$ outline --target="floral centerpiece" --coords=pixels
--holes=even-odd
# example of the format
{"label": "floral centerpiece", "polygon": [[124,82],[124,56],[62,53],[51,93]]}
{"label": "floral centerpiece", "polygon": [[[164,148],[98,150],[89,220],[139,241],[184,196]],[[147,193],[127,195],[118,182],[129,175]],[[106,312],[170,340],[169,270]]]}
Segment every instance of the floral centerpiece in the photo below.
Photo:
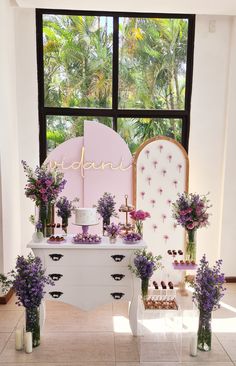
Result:
{"label": "floral centerpiece", "polygon": [[187,235],[186,260],[192,261],[196,261],[196,233],[197,229],[208,226],[209,224],[208,218],[209,218],[208,210],[211,206],[208,199],[206,195],[201,196],[197,194],[189,193],[186,192],[182,194],[178,194],[178,198],[174,204],[173,202],[173,217],[177,222],[177,224],[185,228]]}
{"label": "floral centerpiece", "polygon": [[147,250],[145,249],[142,249],[135,251],[134,266],[134,267],[130,265],[128,266],[131,271],[139,278],[141,279],[141,284],[142,296],[144,300],[147,297],[148,293],[148,288],[149,280],[152,276],[154,271],[155,271],[159,268],[163,266],[162,265],[160,261],[162,257],[160,255],[158,256],[154,256],[152,252],[147,252]]}
{"label": "floral centerpiece", "polygon": [[136,229],[139,235],[140,234],[142,237],[143,233],[143,221],[147,219],[145,218],[149,218],[151,217],[149,212],[146,212],[142,210],[134,210],[130,212],[130,216],[135,222]]}
{"label": "floral centerpiece", "polygon": [[65,196],[63,196],[59,198],[59,199],[56,203],[57,211],[57,215],[62,218],[62,228],[67,234],[68,221],[69,217],[71,217],[73,209],[74,209],[73,202],[68,200]]}
{"label": "floral centerpiece", "polygon": [[103,220],[103,234],[105,233],[106,229],[107,226],[110,225],[110,221],[111,217],[117,217],[117,214],[115,208],[116,203],[115,200],[115,195],[114,197],[111,193],[105,192],[102,197],[98,200],[97,208],[97,212],[99,213]]}
{"label": "floral centerpiece", "polygon": [[111,244],[112,243],[115,243],[118,236],[119,236],[121,229],[120,230],[120,225],[116,225],[115,223],[111,223],[111,225],[108,225],[106,228],[107,233],[110,239]]}
{"label": "floral centerpiece", "polygon": [[45,275],[45,271],[42,267],[42,263],[39,257],[33,257],[30,253],[27,258],[20,256],[17,257],[16,265],[15,270],[10,271],[10,279],[5,276],[0,277],[0,282],[4,284],[11,285],[15,291],[17,298],[17,305],[25,307],[26,315],[26,331],[32,332],[33,347],[37,347],[40,343],[40,336],[39,313],[39,307],[43,298],[45,293],[44,290],[46,284],[54,285],[53,281],[49,277]]}
{"label": "floral centerpiece", "polygon": [[219,302],[224,295],[225,288],[224,285],[225,280],[224,275],[221,271],[222,260],[218,260],[212,268],[210,267],[205,254],[201,260],[198,269],[197,269],[195,281],[191,282],[191,285],[194,291],[193,294],[193,301],[197,306],[200,312],[199,317],[198,340],[198,349],[205,351],[209,351],[211,348],[211,316],[213,310],[217,310],[220,306]]}
{"label": "floral centerpiece", "polygon": [[34,201],[36,205],[39,209],[38,221],[40,221],[42,225],[42,231],[45,236],[49,236],[52,234],[51,230],[51,226],[53,219],[53,205],[56,201],[59,194],[64,188],[66,181],[64,178],[64,174],[60,172],[56,169],[50,170],[47,165],[42,165],[42,167],[37,166],[35,170],[29,167],[25,161],[22,161],[23,169],[26,174],[27,178],[27,183],[25,187],[25,195]]}
{"label": "floral centerpiece", "polygon": [[126,244],[127,243],[135,243],[139,242],[142,238],[143,237],[139,234],[134,232],[131,232],[129,233],[124,236],[123,237],[123,238]]}

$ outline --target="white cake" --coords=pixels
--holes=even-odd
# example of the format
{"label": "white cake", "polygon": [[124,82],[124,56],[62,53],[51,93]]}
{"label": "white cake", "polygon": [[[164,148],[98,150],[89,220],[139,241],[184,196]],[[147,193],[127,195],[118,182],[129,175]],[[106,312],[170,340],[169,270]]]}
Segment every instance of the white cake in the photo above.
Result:
{"label": "white cake", "polygon": [[80,225],[94,225],[98,223],[96,208],[76,208],[75,211],[75,224]]}

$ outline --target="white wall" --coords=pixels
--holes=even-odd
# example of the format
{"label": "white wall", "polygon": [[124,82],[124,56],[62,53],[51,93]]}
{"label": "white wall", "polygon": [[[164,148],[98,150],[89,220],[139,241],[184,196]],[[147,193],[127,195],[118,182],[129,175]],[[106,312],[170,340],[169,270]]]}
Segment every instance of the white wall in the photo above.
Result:
{"label": "white wall", "polygon": [[21,249],[20,199],[19,198],[19,191],[21,188],[19,180],[19,154],[18,149],[21,142],[18,137],[17,116],[16,82],[15,57],[15,40],[14,9],[9,6],[8,0],[1,0],[0,5],[0,78],[1,82],[0,89],[1,131],[0,138],[0,147],[2,182],[2,210],[3,214],[2,219],[2,236],[4,245],[3,250],[3,266],[2,270],[6,272],[13,268],[15,264],[15,256],[20,253]]}
{"label": "white wall", "polygon": [[205,14],[232,15],[236,15],[236,4],[235,0],[178,0],[180,1],[172,0],[139,0],[131,1],[123,0],[117,1],[99,0],[80,1],[82,0],[16,0],[19,6],[26,7],[65,9],[95,10],[125,11],[136,12],[151,12],[178,13]]}
{"label": "white wall", "polygon": [[[16,57],[17,61],[16,66],[16,86],[17,100],[18,106],[17,111],[19,130],[18,128],[19,146],[19,161],[26,160],[31,167],[35,167],[39,162],[39,138],[38,115],[37,71],[36,52],[36,40],[35,11],[32,9],[19,9],[15,8],[15,15],[16,39]],[[26,177],[20,164],[20,183],[21,187],[20,191],[21,209],[21,227],[23,228],[21,236],[22,249],[22,253],[26,254],[26,245],[31,239],[33,231],[33,226],[29,221],[29,216],[34,214],[34,205],[32,201],[25,197],[23,188],[26,182]]]}
{"label": "white wall", "polygon": [[235,218],[236,196],[236,145],[235,141],[236,135],[236,17],[234,17],[232,24],[231,45],[230,52],[228,85],[227,106],[226,123],[225,148],[223,178],[223,188],[222,192],[223,196],[222,229],[221,238],[220,255],[223,259],[224,263],[224,271],[231,276],[236,275],[235,257],[236,251],[236,231]]}
{"label": "white wall", "polygon": [[[233,133],[235,112],[234,108],[235,92],[233,87],[235,83],[235,63],[236,41],[231,37],[232,25],[232,16],[209,16],[199,15],[196,19],[196,34],[194,68],[194,79],[192,101],[191,126],[189,156],[190,154],[190,191],[202,193],[210,192],[210,198],[213,205],[212,210],[211,224],[208,229],[198,230],[198,254],[199,258],[205,251],[211,261],[215,259],[221,255],[227,264],[226,275],[236,275],[236,271],[233,267],[233,258],[235,254],[235,249],[233,225],[231,221],[234,214],[235,201],[236,171],[233,160],[235,146]],[[38,161],[38,134],[36,56],[35,19],[34,9],[26,9],[20,8],[15,10],[17,77],[14,81],[14,56],[10,48],[12,33],[8,34],[6,42],[4,31],[0,33],[2,49],[7,49],[10,64],[6,68],[2,66],[7,64],[5,55],[1,55],[1,68],[5,82],[1,92],[0,103],[9,95],[5,104],[5,112],[8,123],[7,129],[4,133],[4,157],[11,155],[14,163],[7,167],[6,162],[2,166],[4,177],[3,188],[6,195],[6,183],[18,169],[18,176],[15,180],[16,184],[8,190],[4,205],[8,198],[8,204],[12,203],[11,207],[4,216],[4,221],[8,223],[6,227],[11,228],[11,222],[15,223],[16,232],[10,235],[19,237],[19,198],[21,203],[22,251],[25,251],[25,244],[31,238],[32,228],[27,220],[33,209],[33,204],[23,196],[23,188],[25,180],[21,167],[19,172],[19,159],[25,159],[34,167]],[[209,32],[209,24],[211,20],[215,21],[215,32]],[[11,257],[20,249],[13,244]],[[14,144],[6,144],[13,132]],[[16,117],[16,97],[17,99],[17,111],[18,123]],[[231,67],[229,76],[229,62],[231,58]],[[11,31],[14,27],[11,16]],[[5,244],[9,242],[5,236]],[[130,7],[132,2],[126,2]],[[3,29],[6,25],[0,24]],[[15,95],[14,86],[17,86]],[[124,5],[126,11],[128,5]],[[107,5],[106,10],[110,10]],[[227,97],[229,93],[229,102]]]}
{"label": "white wall", "polygon": [[210,32],[209,27],[212,17],[210,16],[197,16],[196,21],[196,27],[193,88],[192,97],[191,124],[189,146],[190,170],[190,185],[189,190],[203,194],[210,192],[209,197],[213,206],[211,209],[210,226],[206,229],[198,230],[197,236],[198,246],[198,258],[205,253],[211,261],[218,257],[219,253],[220,239],[220,234],[222,215],[222,179],[224,148],[224,142],[226,119],[228,72],[230,43],[231,23],[231,17],[215,17],[215,32]]}

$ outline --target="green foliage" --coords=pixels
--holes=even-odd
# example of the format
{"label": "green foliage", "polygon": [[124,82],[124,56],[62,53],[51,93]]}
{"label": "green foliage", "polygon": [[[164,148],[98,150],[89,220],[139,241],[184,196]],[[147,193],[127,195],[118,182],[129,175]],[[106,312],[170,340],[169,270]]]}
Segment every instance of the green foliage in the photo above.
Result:
{"label": "green foliage", "polygon": [[[112,89],[113,25],[111,17],[54,15],[44,14],[43,20],[44,74],[45,96],[45,106],[52,107],[97,108],[112,108]],[[184,109],[185,95],[185,82],[188,21],[184,19],[136,18],[120,18],[119,27],[119,96],[118,107],[122,109]],[[166,135],[181,141],[181,120],[161,119],[120,119],[118,131],[127,142],[133,153],[145,139],[158,135]],[[90,117],[70,117],[48,116],[47,131],[48,151],[69,138],[83,135],[83,123],[85,119],[94,119]],[[101,116],[98,121],[111,127],[111,118]]]}

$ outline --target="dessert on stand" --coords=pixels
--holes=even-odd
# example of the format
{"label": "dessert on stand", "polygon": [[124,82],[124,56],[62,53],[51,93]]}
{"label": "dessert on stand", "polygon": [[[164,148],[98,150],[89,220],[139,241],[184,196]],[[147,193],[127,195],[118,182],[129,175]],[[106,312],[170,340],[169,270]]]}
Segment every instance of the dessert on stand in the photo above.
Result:
{"label": "dessert on stand", "polygon": [[134,210],[134,206],[128,203],[128,195],[125,195],[125,204],[122,204],[119,209],[119,212],[125,213],[125,223],[121,224],[120,223],[121,231],[122,235],[126,235],[134,231],[134,225],[130,223],[129,222],[129,213],[133,211]]}

